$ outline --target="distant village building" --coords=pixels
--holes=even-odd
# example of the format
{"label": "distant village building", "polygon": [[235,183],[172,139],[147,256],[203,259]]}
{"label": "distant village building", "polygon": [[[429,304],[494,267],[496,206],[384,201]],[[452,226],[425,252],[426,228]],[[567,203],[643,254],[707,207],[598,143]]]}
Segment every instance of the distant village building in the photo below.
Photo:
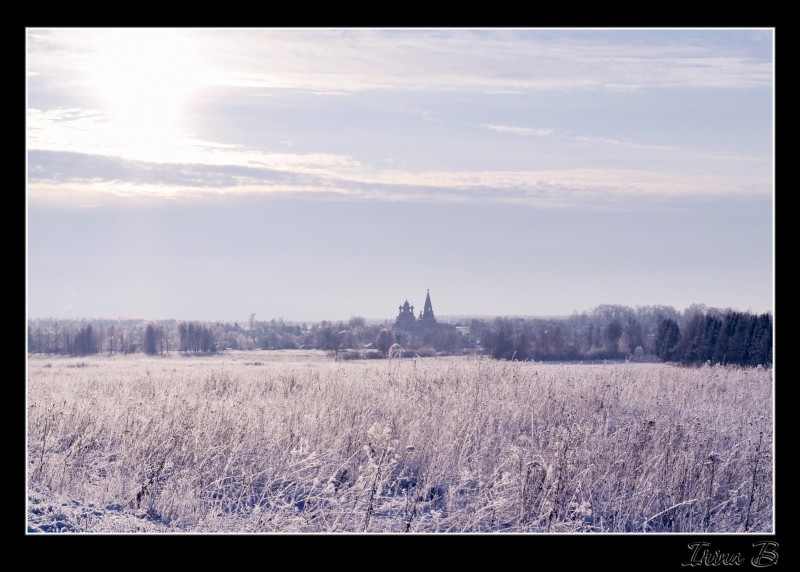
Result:
{"label": "distant village building", "polygon": [[399,313],[393,326],[397,329],[408,331],[415,331],[433,329],[446,325],[437,323],[432,306],[429,290],[428,289],[423,309],[419,314],[418,319],[414,314],[414,306],[409,304],[407,299],[403,305],[399,306]]}
{"label": "distant village building", "polygon": [[406,330],[412,330],[416,325],[416,319],[414,315],[414,307],[406,300],[403,305],[399,306],[399,312],[395,324],[395,328]]}

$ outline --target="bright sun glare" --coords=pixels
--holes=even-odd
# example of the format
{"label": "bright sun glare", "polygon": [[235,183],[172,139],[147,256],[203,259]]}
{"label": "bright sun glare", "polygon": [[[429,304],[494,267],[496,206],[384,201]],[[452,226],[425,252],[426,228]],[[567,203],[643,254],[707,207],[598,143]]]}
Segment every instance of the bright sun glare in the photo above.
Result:
{"label": "bright sun glare", "polygon": [[98,95],[103,103],[111,135],[116,142],[138,155],[145,154],[165,145],[170,139],[181,135],[182,125],[181,119],[190,93],[203,82],[203,72],[189,38],[179,30],[163,29],[115,29],[109,31],[100,42],[98,54],[90,71]]}

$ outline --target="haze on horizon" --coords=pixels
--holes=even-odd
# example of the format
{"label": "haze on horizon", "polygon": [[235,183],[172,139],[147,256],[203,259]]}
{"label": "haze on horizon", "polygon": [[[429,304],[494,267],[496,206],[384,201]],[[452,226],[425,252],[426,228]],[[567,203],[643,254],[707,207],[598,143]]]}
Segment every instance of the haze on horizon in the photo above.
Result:
{"label": "haze on horizon", "polygon": [[27,197],[26,202],[26,299],[28,317],[182,319],[245,321],[251,316],[301,321],[392,318],[405,300],[421,309],[429,288],[436,315],[568,315],[604,304],[687,307],[696,304],[761,313],[774,310],[774,29],[656,29],[28,28],[26,50]]}

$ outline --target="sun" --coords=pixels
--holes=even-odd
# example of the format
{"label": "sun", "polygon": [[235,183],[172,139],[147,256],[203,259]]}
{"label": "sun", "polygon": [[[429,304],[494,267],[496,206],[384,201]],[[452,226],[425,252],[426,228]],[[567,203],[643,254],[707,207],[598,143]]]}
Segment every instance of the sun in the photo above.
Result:
{"label": "sun", "polygon": [[179,29],[143,28],[107,29],[98,41],[98,48],[90,69],[91,82],[107,119],[109,131],[118,143],[132,149],[143,149],[163,146],[166,139],[180,136],[189,96],[203,83],[204,72],[191,36]]}

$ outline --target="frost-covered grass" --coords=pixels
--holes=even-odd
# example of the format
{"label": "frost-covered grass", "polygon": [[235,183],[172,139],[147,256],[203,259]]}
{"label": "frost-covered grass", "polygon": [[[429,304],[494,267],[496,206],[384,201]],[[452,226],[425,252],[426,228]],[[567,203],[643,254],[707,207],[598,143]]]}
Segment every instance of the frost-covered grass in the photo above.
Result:
{"label": "frost-covered grass", "polygon": [[[94,356],[78,359],[31,356],[28,361],[27,412],[29,531],[249,533],[386,532],[490,532],[561,533],[584,532],[732,533],[773,531],[772,370],[713,367],[687,369],[657,364],[549,365],[462,357],[331,362],[323,354],[250,351],[207,357]],[[70,504],[83,509],[68,525],[42,524],[43,513],[64,511]]]}

